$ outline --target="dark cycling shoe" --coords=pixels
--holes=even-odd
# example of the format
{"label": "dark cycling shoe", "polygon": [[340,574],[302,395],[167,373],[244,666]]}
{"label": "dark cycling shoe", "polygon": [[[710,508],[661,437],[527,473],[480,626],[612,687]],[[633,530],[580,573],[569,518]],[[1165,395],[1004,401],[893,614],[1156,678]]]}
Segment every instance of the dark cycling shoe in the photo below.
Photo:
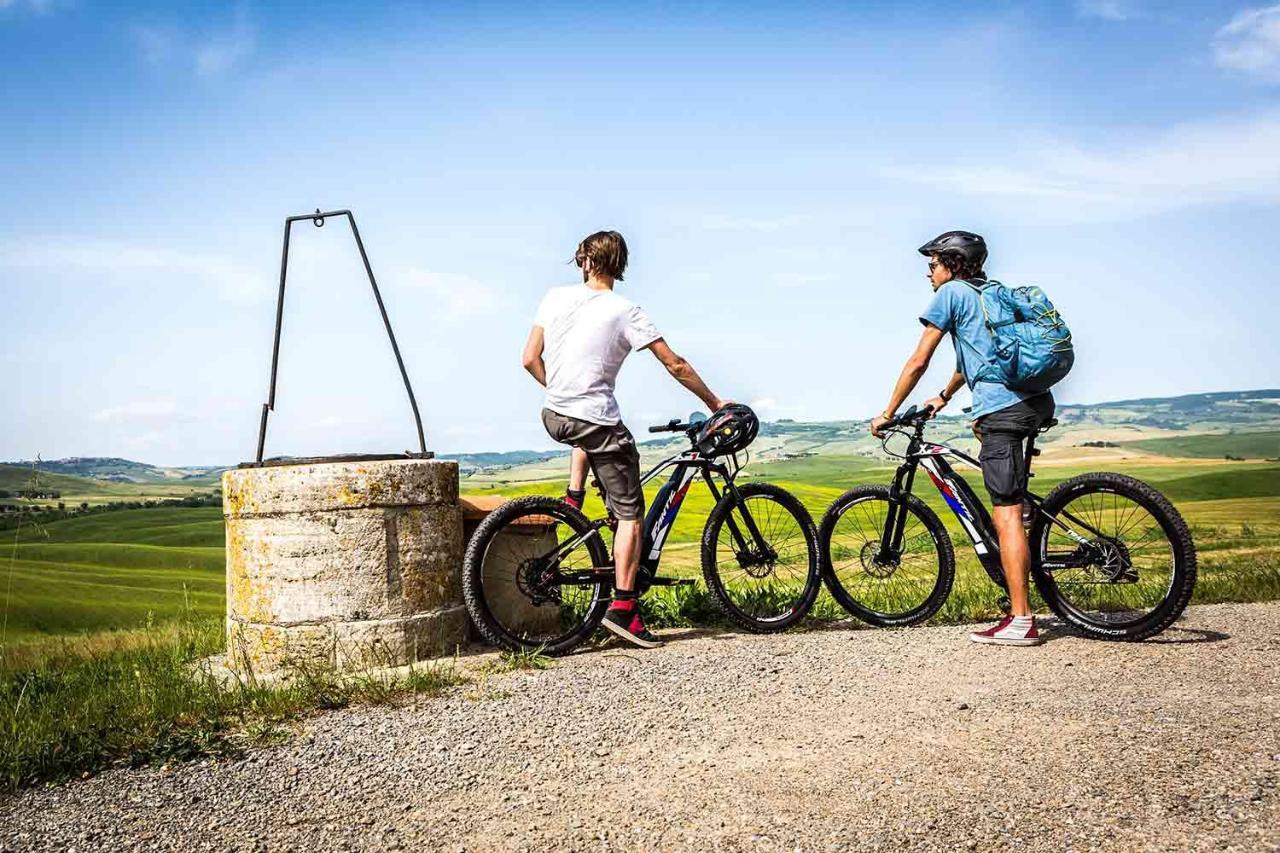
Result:
{"label": "dark cycling shoe", "polygon": [[625,610],[611,607],[607,612],[601,624],[605,628],[619,637],[639,647],[649,649],[660,647],[664,643],[647,629],[637,609],[629,609]]}

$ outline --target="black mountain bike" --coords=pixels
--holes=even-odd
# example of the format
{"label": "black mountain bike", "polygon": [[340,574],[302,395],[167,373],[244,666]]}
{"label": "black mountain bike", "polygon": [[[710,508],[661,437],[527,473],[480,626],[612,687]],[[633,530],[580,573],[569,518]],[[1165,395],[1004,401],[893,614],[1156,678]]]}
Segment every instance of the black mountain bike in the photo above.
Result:
{"label": "black mountain bike", "polygon": [[[713,598],[728,619],[743,630],[759,633],[783,631],[799,622],[810,609],[822,585],[816,530],[811,516],[799,500],[780,487],[765,483],[735,484],[738,457],[706,458],[695,447],[704,422],[683,423],[676,419],[649,432],[683,432],[694,447],[663,460],[642,477],[645,484],[666,468],[674,469],[646,513],[637,588],[642,593],[654,586],[693,585],[692,577],[658,577],[657,571],[665,542],[693,480],[700,474],[716,500],[700,541],[702,575]],[[530,496],[509,501],[486,517],[471,537],[464,560],[463,592],[468,611],[481,633],[491,643],[510,650],[537,649],[552,655],[565,654],[589,638],[599,625],[611,599],[615,571],[602,531],[615,523],[612,518],[591,519],[556,497]]]}
{"label": "black mountain bike", "polygon": [[[1034,585],[1048,607],[1076,632],[1096,639],[1138,641],[1160,633],[1180,616],[1192,595],[1196,577],[1196,551],[1187,525],[1172,504],[1150,485],[1118,473],[1086,473],[1059,484],[1044,498],[1027,492],[1033,513],[1029,535]],[[932,410],[913,407],[884,427],[891,433],[908,437],[905,454],[888,451],[888,434],[882,443],[888,453],[903,460],[891,486],[860,486],[835,500],[822,518],[819,537],[824,558],[823,575],[828,588],[841,605],[858,618],[876,626],[907,626],[925,621],[940,609],[954,584],[955,558],[950,538],[939,517],[912,492],[916,471],[922,467],[971,540],[979,561],[995,585],[1007,590],[996,537],[988,510],[946,460],[949,456],[980,470],[978,461],[956,448],[923,440],[923,432]],[[1039,453],[1032,437],[1026,445],[1026,471]],[[1039,432],[1058,424],[1051,419]]]}

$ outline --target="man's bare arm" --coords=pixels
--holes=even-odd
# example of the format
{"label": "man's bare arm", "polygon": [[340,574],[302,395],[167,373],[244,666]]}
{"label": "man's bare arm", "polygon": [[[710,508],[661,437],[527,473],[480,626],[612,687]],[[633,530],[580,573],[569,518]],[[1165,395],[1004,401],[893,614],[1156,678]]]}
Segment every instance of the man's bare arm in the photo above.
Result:
{"label": "man's bare arm", "polygon": [[531,328],[522,356],[522,365],[540,385],[546,387],[546,372],[543,358],[544,344],[544,331],[541,326],[535,325]]}
{"label": "man's bare arm", "polygon": [[888,405],[880,417],[872,420],[872,434],[879,435],[878,422],[886,421],[893,416],[914,388],[929,366],[933,353],[942,339],[944,334],[939,328],[927,324],[915,350],[904,366],[895,386]]}
{"label": "man's bare arm", "polygon": [[663,365],[672,377],[694,394],[713,412],[725,405],[725,401],[718,397],[710,390],[690,363],[671,349],[664,339],[660,338],[648,347],[653,354]]}
{"label": "man's bare arm", "polygon": [[930,399],[925,402],[925,406],[933,408],[932,417],[936,417],[948,404],[953,397],[965,383],[964,374],[957,370],[948,381],[939,396]]}

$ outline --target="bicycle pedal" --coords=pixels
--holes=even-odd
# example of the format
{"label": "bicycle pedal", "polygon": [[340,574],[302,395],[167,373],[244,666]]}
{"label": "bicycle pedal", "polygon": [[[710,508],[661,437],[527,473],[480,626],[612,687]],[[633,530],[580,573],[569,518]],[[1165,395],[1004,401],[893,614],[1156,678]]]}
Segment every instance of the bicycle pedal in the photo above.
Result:
{"label": "bicycle pedal", "polygon": [[697,582],[695,578],[654,577],[649,582],[651,586],[693,586]]}

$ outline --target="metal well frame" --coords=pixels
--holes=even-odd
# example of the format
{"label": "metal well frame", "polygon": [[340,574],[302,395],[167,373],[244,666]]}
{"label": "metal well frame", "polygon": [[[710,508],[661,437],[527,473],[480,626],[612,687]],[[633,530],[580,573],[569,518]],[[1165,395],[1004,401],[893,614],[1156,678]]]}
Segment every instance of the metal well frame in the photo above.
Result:
{"label": "metal well frame", "polygon": [[[427,451],[420,411],[386,309],[353,213],[348,208],[324,212],[317,208],[314,213],[287,217],[285,221],[268,396],[262,408],[255,463],[246,463],[240,467],[255,467],[316,461],[347,461],[361,459],[432,458],[434,454]],[[327,218],[345,217],[348,221],[394,354],[409,400],[415,424],[420,452],[413,453],[378,455],[351,455],[302,459],[263,460],[269,412],[274,411],[277,386],[279,359],[291,232],[294,222],[310,220],[316,228],[323,227]]]}

